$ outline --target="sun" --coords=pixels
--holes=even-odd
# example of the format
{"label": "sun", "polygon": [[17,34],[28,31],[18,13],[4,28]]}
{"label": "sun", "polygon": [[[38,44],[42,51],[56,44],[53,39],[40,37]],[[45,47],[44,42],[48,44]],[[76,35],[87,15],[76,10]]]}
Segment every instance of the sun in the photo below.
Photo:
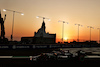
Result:
{"label": "sun", "polygon": [[65,37],[64,36],[64,40],[67,40],[69,38]]}

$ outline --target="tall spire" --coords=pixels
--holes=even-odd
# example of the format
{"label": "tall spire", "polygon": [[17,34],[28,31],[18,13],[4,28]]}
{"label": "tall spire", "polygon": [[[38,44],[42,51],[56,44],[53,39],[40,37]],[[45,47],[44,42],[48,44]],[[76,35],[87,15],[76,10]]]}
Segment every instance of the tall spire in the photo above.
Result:
{"label": "tall spire", "polygon": [[1,8],[0,10],[0,15],[1,13]]}
{"label": "tall spire", "polygon": [[45,27],[46,29],[44,20],[43,18],[43,22],[41,27],[45,33]]}
{"label": "tall spire", "polygon": [[1,8],[0,10],[0,19],[1,17]]}

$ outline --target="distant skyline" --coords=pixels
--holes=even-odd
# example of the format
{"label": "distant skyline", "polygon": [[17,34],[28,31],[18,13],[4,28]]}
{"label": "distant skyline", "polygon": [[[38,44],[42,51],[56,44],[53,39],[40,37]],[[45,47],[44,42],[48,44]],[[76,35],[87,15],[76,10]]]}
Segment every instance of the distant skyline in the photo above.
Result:
{"label": "distant skyline", "polygon": [[91,29],[91,40],[98,40],[99,38],[99,30],[96,28],[100,28],[100,0],[0,0],[0,7],[2,15],[3,19],[4,18],[4,14],[6,14],[5,27],[5,36],[10,40],[11,33],[12,29],[13,13],[8,11],[4,12],[1,10],[6,9],[8,9],[17,11],[25,13],[24,14],[24,16],[22,16],[19,14],[15,13],[14,28],[14,40],[18,40],[18,41],[24,36],[34,36],[34,32],[39,30],[38,29],[41,27],[43,20],[44,19],[38,18],[37,20],[36,16],[41,16],[46,17],[51,19],[51,21],[45,20],[46,28],[46,32],[52,33],[56,33],[57,36],[56,37],[57,41],[60,41],[62,37],[62,23],[57,21],[62,20],[70,23],[68,24],[64,24],[64,38],[66,39],[68,38],[69,40],[76,39],[77,39],[77,35],[78,27],[74,25],[76,24],[80,24],[84,26],[79,28],[79,39],[82,40],[89,40],[90,36],[90,29],[86,27],[89,26],[95,27],[93,28],[95,29]]}

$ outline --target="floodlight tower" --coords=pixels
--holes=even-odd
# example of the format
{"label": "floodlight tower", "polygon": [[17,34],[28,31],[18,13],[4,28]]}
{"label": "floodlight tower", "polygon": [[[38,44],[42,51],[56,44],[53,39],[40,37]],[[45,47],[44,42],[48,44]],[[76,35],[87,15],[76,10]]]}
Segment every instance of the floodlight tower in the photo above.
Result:
{"label": "floodlight tower", "polygon": [[79,43],[79,26],[83,27],[82,26],[84,25],[78,24],[74,24],[78,26],[78,36],[77,40]]}
{"label": "floodlight tower", "polygon": [[99,44],[100,42],[100,28],[96,28],[99,30]]}
{"label": "floodlight tower", "polygon": [[57,22],[63,22],[62,27],[62,40],[63,42],[64,34],[64,23],[67,23],[68,25],[68,22],[58,20],[60,21]]}
{"label": "floodlight tower", "polygon": [[89,26],[86,27],[90,28],[90,42],[91,40],[91,29],[95,29],[93,28],[95,27]]}
{"label": "floodlight tower", "polygon": [[4,9],[2,10],[6,12],[7,11],[13,12],[13,18],[12,29],[11,40],[12,42],[13,40],[13,35],[14,23],[14,17],[15,13],[20,13],[18,14],[24,15],[24,13],[12,10],[6,9]]}
{"label": "floodlight tower", "polygon": [[44,19],[48,19],[49,22],[50,20],[51,19],[40,16],[36,16],[36,18],[43,18],[43,20],[44,22]]}

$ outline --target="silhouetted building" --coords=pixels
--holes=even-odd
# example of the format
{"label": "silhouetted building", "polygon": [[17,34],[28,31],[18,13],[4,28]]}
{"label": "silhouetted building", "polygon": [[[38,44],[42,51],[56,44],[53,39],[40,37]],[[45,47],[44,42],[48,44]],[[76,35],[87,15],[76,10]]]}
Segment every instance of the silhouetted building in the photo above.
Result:
{"label": "silhouetted building", "polygon": [[35,37],[21,37],[21,43],[24,44],[32,44],[33,42],[33,38]]}
{"label": "silhouetted building", "polygon": [[45,28],[46,30],[44,19],[41,27],[36,33],[35,31],[34,37],[23,37],[21,38],[21,42],[25,44],[30,44],[28,43],[33,44],[31,43],[36,44],[52,44],[56,43],[56,34],[52,34],[46,33]]}

